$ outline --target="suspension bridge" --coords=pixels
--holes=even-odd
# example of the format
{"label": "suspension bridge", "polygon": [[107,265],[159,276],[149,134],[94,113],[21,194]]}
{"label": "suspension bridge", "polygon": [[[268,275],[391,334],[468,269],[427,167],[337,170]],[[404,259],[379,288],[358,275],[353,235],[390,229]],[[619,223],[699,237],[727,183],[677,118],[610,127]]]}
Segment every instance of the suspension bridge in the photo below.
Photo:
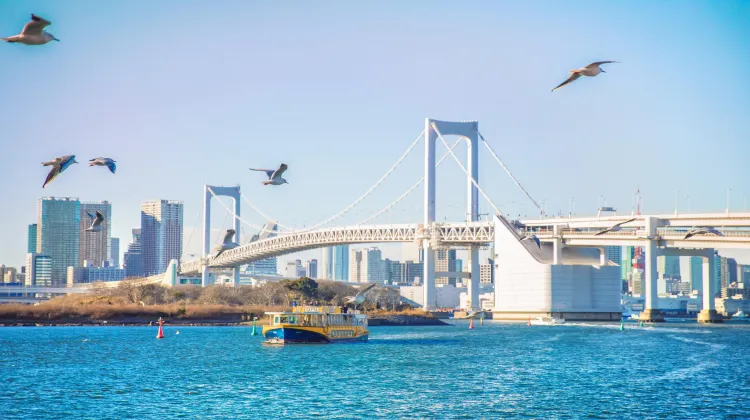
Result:
{"label": "suspension bridge", "polygon": [[[428,309],[435,300],[435,250],[461,246],[468,250],[468,296],[473,308],[479,304],[479,249],[495,242],[496,221],[479,221],[479,194],[484,198],[498,218],[503,218],[501,211],[479,183],[479,158],[480,142],[532,204],[545,216],[543,209],[508,169],[479,130],[477,121],[451,122],[426,118],[424,129],[391,168],[363,194],[336,214],[307,228],[295,229],[279,222],[262,211],[242,194],[239,187],[204,186],[202,255],[198,259],[180,262],[179,270],[182,275],[201,275],[203,287],[209,285],[211,270],[233,268],[235,286],[239,284],[240,266],[274,256],[336,245],[400,242],[417,244],[423,253],[424,306]],[[657,249],[687,249],[750,248],[750,213],[727,213],[619,216],[578,218],[544,218],[518,221],[513,225],[519,235],[532,232],[543,242],[552,245],[553,264],[562,264],[562,249],[566,247],[599,248],[622,245],[644,246],[647,254],[646,288],[655,288],[655,264],[649,264],[652,256],[655,262]],[[337,220],[348,213],[381,185],[415,148],[421,139],[425,141],[424,176],[389,204],[353,226],[329,227]],[[436,169],[449,156],[456,162],[467,178],[466,215],[464,222],[436,222]],[[217,257],[211,256],[210,227],[211,203],[214,198],[233,219],[237,248],[227,250]],[[387,212],[420,186],[424,185],[424,211],[421,223],[407,224],[367,224],[377,217]],[[255,225],[242,218],[240,208],[241,199],[264,219],[278,227],[278,231]],[[724,236],[694,236],[685,240],[685,232],[696,226],[708,226],[720,228]],[[241,223],[259,231],[261,235],[248,241],[241,241]],[[464,166],[453,150],[463,141],[467,148],[467,161]],[[600,230],[634,217],[623,230],[599,234]],[[435,159],[438,140],[448,151],[439,159]],[[233,198],[233,209],[219,200],[222,196]],[[459,137],[451,146],[443,136]]]}

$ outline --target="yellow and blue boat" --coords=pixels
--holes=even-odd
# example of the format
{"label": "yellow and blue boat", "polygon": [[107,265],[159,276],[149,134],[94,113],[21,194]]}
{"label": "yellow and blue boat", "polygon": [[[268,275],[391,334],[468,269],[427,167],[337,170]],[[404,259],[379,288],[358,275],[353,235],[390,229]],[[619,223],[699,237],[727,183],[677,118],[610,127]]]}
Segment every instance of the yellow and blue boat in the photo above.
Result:
{"label": "yellow and blue boat", "polygon": [[363,342],[368,341],[369,336],[367,315],[352,310],[346,311],[336,306],[298,306],[293,308],[291,312],[267,312],[271,322],[263,327],[262,332],[268,344],[315,343]]}

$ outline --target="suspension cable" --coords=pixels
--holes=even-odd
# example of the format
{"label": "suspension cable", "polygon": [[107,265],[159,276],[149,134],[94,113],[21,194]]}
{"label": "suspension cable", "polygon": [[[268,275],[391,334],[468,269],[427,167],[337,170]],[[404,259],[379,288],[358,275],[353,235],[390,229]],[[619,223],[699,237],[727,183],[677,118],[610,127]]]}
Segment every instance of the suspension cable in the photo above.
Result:
{"label": "suspension cable", "polygon": [[525,194],[541,212],[543,216],[545,213],[541,206],[534,200],[528,192],[512,174],[502,161],[500,159],[486,140],[481,133],[482,132],[477,131],[479,135],[483,142],[490,152],[491,154],[515,183]]}
{"label": "suspension cable", "polygon": [[221,205],[224,209],[230,213],[237,219],[254,229],[259,229],[262,231],[271,231],[271,230],[260,227],[246,221],[239,216],[237,215],[227,206],[220,200],[218,198],[212,189],[212,188],[208,187],[208,190],[212,195]]}
{"label": "suspension cable", "polygon": [[186,245],[183,249],[183,251],[181,255],[181,259],[183,259],[187,250],[189,247],[195,230],[195,226],[199,220],[202,212],[203,211],[199,208],[196,219],[193,225],[193,229],[191,231],[188,241]]}
{"label": "suspension cable", "polygon": [[285,229],[286,230],[293,231],[294,229],[284,225],[277,221],[271,218],[266,215],[256,206],[247,199],[240,191],[240,195],[245,202],[249,205],[251,206],[251,208],[268,221],[277,224],[279,228]]}
{"label": "suspension cable", "polygon": [[299,232],[305,232],[310,231],[327,224],[341,216],[350,210],[362,201],[386,179],[399,165],[413,149],[424,135],[425,130],[423,130],[406,151],[388,171],[366,192],[351,204],[333,216],[304,230],[298,231]]}
{"label": "suspension cable", "polygon": [[[362,221],[357,224],[362,225],[379,216],[389,210],[414,190],[424,181],[425,177],[423,176],[421,179],[405,192],[394,201],[387,206],[381,210]],[[436,167],[440,165],[449,155],[451,153],[447,152],[438,160]],[[451,149],[455,148],[462,139],[458,139],[451,147]]]}
{"label": "suspension cable", "polygon": [[466,169],[460,161],[453,152],[453,151],[449,146],[446,140],[445,140],[434,122],[431,125],[434,130],[449,151],[449,152],[460,167],[467,175],[478,190],[489,203],[493,208],[497,214],[503,214],[478,184],[474,178]]}

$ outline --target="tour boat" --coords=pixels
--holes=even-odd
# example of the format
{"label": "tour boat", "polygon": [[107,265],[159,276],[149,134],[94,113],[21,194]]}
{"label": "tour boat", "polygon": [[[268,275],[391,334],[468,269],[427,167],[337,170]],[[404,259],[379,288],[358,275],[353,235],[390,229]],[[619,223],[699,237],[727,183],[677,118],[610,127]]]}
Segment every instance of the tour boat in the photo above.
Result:
{"label": "tour boat", "polygon": [[363,342],[368,340],[369,336],[367,315],[355,310],[344,310],[336,306],[298,306],[293,308],[291,312],[268,312],[270,323],[264,326],[262,332],[268,344],[324,343],[353,342]]}
{"label": "tour boat", "polygon": [[541,316],[535,318],[530,321],[531,325],[557,325],[564,324],[565,320],[562,318],[557,318],[545,316]]}

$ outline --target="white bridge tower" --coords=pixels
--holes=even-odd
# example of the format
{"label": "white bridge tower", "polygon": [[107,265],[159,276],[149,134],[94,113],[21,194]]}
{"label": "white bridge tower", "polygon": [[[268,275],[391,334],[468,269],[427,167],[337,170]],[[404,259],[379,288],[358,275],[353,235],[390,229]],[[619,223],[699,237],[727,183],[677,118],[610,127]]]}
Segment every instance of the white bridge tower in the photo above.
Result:
{"label": "white bridge tower", "polygon": [[[203,243],[201,271],[202,279],[202,287],[209,286],[209,275],[208,260],[211,254],[210,237],[211,229],[210,225],[211,203],[212,196],[227,196],[233,198],[234,204],[234,216],[233,214],[235,235],[234,243],[240,243],[240,186],[229,187],[204,185],[203,234]],[[233,278],[235,288],[239,285],[240,266],[233,267]],[[223,236],[223,231],[219,236]]]}

